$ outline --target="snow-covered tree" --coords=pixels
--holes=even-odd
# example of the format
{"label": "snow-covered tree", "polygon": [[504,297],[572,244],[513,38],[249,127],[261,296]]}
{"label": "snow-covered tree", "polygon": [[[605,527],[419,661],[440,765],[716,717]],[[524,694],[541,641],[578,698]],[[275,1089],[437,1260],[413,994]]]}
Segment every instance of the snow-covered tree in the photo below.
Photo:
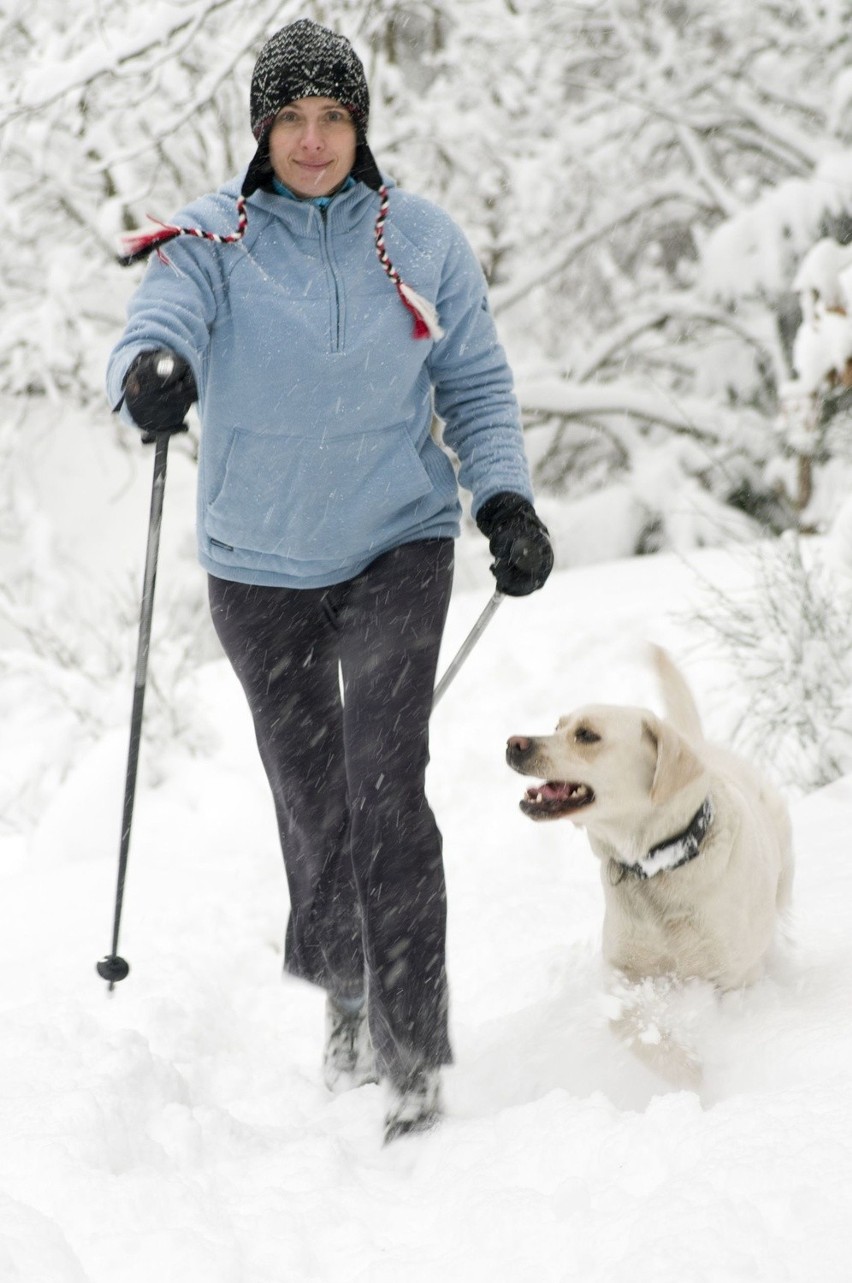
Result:
{"label": "snow-covered tree", "polygon": [[[795,477],[791,476],[790,458],[779,461],[779,481],[792,494],[804,530],[819,519],[825,508],[836,509],[838,459],[850,458],[849,442],[852,405],[852,244],[843,245],[824,236],[807,252],[792,283],[800,299],[802,320],[793,344],[793,361],[796,377],[781,387],[779,426],[788,455],[795,459]],[[827,505],[825,499],[826,488],[830,491]]]}
{"label": "snow-covered tree", "polygon": [[600,550],[615,553],[720,540],[731,533],[796,524],[797,512],[777,483],[777,461],[789,451],[776,428],[779,388],[793,377],[792,343],[800,318],[792,281],[803,254],[823,234],[845,243],[852,235],[852,29],[849,0],[808,0],[807,4],[730,0],[417,0],[160,0],[152,6],[79,0],[72,6],[34,6],[10,0],[0,21],[0,112],[7,233],[0,243],[0,394],[53,398],[56,405],[100,406],[102,368],[139,269],[124,273],[113,260],[117,235],[150,215],[168,218],[178,205],[237,171],[251,153],[246,94],[254,57],[268,34],[296,16],[309,16],[345,31],[366,59],[373,99],[372,142],[382,164],[401,182],[442,202],[466,227],[490,279],[495,313],[516,370],[539,484],[557,518],[580,500],[599,513]]}

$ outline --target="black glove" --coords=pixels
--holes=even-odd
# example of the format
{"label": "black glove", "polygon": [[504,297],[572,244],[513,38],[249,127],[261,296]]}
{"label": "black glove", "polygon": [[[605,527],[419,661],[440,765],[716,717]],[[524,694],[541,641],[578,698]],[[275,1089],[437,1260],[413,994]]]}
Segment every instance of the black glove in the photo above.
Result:
{"label": "black glove", "polygon": [[158,432],[185,430],[184,417],[197,397],[197,390],[191,369],[182,358],[165,349],[142,352],[132,362],[125,377],[124,388],[124,402],[135,423],[143,432],[143,440],[152,441]]}
{"label": "black glove", "polygon": [[547,529],[538,517],[532,505],[520,495],[509,492],[501,492],[488,499],[479,510],[476,517],[478,528],[489,540],[489,547],[494,559],[491,568],[499,591],[509,596],[525,596],[540,588],[545,582],[553,567],[553,552]]}

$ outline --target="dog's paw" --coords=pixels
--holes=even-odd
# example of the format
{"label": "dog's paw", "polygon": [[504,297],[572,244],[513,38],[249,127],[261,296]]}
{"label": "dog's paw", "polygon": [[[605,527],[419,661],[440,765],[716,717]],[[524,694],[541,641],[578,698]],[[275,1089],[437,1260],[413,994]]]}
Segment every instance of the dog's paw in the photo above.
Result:
{"label": "dog's paw", "polygon": [[645,1066],[675,1089],[695,1091],[700,1089],[703,1079],[703,1068],[700,1056],[694,1044],[695,995],[670,977],[646,978],[637,984],[622,976],[616,980],[604,1000],[604,1009],[611,1031]]}

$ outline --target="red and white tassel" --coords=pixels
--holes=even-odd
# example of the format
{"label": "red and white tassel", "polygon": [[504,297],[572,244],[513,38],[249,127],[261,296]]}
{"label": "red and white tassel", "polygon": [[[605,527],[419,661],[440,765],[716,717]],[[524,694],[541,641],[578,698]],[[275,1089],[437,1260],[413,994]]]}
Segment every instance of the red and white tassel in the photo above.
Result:
{"label": "red and white tassel", "polygon": [[383,234],[389,206],[389,196],[388,189],[384,184],[379,190],[381,201],[379,213],[375,226],[375,241],[378,258],[383,268],[396,287],[401,301],[414,318],[413,338],[418,339],[432,339],[436,341],[444,335],[435,306],[412,288],[403,282],[388,256]]}
{"label": "red and white tassel", "polygon": [[[160,230],[150,231],[138,229],[120,236],[120,246],[119,261],[124,267],[146,258],[154,250],[160,251],[161,246],[180,235],[180,228],[160,223]],[[152,218],[151,222],[160,222]]]}
{"label": "red and white tassel", "polygon": [[126,266],[148,257],[151,252],[156,251],[160,257],[164,258],[161,252],[163,245],[180,236],[190,236],[222,244],[229,244],[237,242],[243,238],[248,222],[245,198],[241,195],[237,200],[238,220],[237,229],[232,233],[221,235],[196,227],[186,227],[167,224],[151,217],[152,222],[158,225],[159,230],[153,231],[140,230],[123,235],[120,239],[122,250],[119,256],[119,262]]}
{"label": "red and white tassel", "polygon": [[444,331],[440,325],[437,311],[434,305],[405,283],[400,282],[398,286],[399,291],[406,305],[415,317],[415,338],[430,337],[435,340],[442,338]]}

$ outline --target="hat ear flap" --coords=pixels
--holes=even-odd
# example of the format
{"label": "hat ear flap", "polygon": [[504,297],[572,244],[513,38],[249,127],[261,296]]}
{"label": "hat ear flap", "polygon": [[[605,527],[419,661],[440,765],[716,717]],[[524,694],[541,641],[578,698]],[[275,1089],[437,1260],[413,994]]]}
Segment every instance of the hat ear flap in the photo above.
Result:
{"label": "hat ear flap", "polygon": [[655,806],[667,803],[682,789],[700,777],[704,772],[704,767],[689,743],[670,725],[652,714],[647,714],[643,720],[643,734],[647,735],[655,746],[656,762],[650,788],[650,800]]}
{"label": "hat ear flap", "polygon": [[373,190],[379,191],[383,183],[382,177],[365,137],[359,128],[354,162],[351,174],[355,181],[360,181]]}
{"label": "hat ear flap", "polygon": [[241,194],[247,198],[260,188],[266,186],[269,182],[273,172],[269,154],[269,129],[267,128],[259,137],[257,148],[245,174],[241,188]]}

